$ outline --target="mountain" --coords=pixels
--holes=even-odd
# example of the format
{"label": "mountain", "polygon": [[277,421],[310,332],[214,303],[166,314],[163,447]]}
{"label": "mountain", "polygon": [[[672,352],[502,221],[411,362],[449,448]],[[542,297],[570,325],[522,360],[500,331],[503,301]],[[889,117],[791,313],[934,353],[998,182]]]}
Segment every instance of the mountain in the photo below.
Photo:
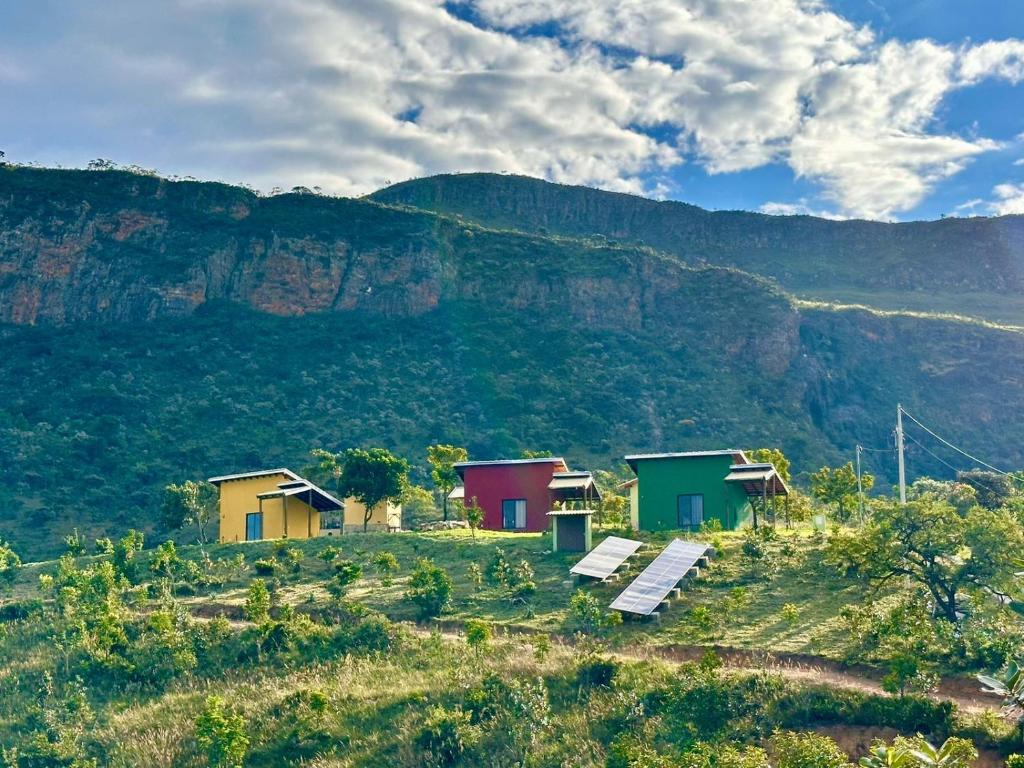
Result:
{"label": "mountain", "polygon": [[964,312],[966,307],[991,318],[1024,325],[1024,215],[890,224],[870,221],[835,221],[807,216],[775,216],[739,211],[710,212],[681,202],[660,202],[625,194],[554,184],[527,177],[479,173],[437,176],[393,185],[370,196],[375,200],[456,216],[490,227],[572,237],[600,235],[616,242],[645,244],[692,264],[732,266],[777,280],[784,288],[799,295],[871,303],[881,307]]}
{"label": "mountain", "polygon": [[[379,202],[294,194],[266,197],[222,184],[179,182],[115,171],[85,172],[2,166],[0,170],[0,350],[0,535],[31,557],[54,553],[63,535],[77,527],[88,537],[154,527],[162,487],[170,482],[273,465],[301,468],[314,446],[385,445],[411,458],[418,482],[426,482],[424,447],[438,441],[464,444],[476,458],[517,455],[524,448],[556,450],[576,466],[613,467],[626,452],[777,445],[789,453],[802,477],[822,464],[851,459],[853,444],[888,445],[896,400],[948,438],[972,446],[993,463],[1024,467],[1020,414],[1006,406],[1024,395],[1024,333],[974,321],[852,309],[798,301],[769,279],[729,266],[697,265],[640,244],[498,229],[453,216]],[[912,445],[910,473],[950,474],[944,464]],[[892,479],[891,456],[872,453],[867,468]]]}

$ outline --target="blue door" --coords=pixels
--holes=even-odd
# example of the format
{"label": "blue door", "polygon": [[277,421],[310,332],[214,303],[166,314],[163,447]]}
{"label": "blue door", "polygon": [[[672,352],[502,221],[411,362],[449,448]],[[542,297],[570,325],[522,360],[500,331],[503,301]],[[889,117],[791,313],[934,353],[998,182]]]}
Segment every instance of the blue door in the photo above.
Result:
{"label": "blue door", "polygon": [[262,513],[248,513],[246,516],[246,541],[255,541],[262,540],[263,536],[263,517]]}

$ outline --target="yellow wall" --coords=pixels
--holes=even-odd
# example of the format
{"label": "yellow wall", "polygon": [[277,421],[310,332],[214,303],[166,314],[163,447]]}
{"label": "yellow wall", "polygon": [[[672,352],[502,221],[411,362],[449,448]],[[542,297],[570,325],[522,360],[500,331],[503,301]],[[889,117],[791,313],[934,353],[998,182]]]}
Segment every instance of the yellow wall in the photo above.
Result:
{"label": "yellow wall", "polygon": [[639,482],[632,484],[629,489],[630,495],[630,517],[632,528],[635,530],[639,530]]}
{"label": "yellow wall", "polygon": [[[369,530],[376,530],[399,529],[401,525],[401,506],[383,502],[375,508],[368,525]],[[359,532],[363,530],[365,505],[351,497],[344,499],[344,532]]]}
{"label": "yellow wall", "polygon": [[[277,485],[294,479],[278,472],[278,474],[225,481],[220,484],[220,542],[245,541],[246,527],[246,514],[260,512],[260,504],[256,494],[277,490]],[[296,496],[287,497],[287,537],[297,539],[320,535],[320,513]],[[263,518],[263,538],[268,540],[285,537],[284,498],[265,499],[262,504]]]}

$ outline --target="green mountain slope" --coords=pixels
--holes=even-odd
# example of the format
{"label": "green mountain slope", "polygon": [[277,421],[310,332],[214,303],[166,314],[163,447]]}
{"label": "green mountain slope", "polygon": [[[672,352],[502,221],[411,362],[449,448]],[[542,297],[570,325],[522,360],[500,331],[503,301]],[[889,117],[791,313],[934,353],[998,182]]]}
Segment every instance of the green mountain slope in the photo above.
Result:
{"label": "green mountain slope", "polygon": [[[614,466],[626,452],[778,444],[793,456],[798,473],[850,458],[853,444],[886,445],[897,399],[955,440],[984,448],[985,457],[1011,467],[1024,466],[1020,415],[1004,407],[1024,396],[1024,334],[967,322],[800,305],[766,280],[731,268],[691,266],[646,248],[495,230],[422,211],[305,195],[259,198],[242,189],[116,174],[6,168],[0,168],[0,500],[0,538],[12,538],[22,553],[34,557],[55,552],[62,536],[76,526],[89,536],[153,527],[161,488],[170,481],[272,465],[301,468],[312,446],[385,445],[409,457],[424,481],[424,446],[436,440],[466,444],[475,458],[515,455],[524,448],[556,450],[577,465]],[[925,453],[910,454],[912,474],[949,472]],[[891,461],[874,453],[869,469],[892,478]]]}
{"label": "green mountain slope", "polygon": [[733,266],[773,278],[795,293],[823,298],[871,303],[881,307],[963,312],[963,294],[980,295],[970,311],[1005,322],[1024,323],[1024,216],[961,219],[895,224],[865,221],[833,221],[807,216],[774,216],[738,211],[711,212],[680,202],[659,202],[629,195],[548,183],[534,178],[488,174],[440,175],[401,183],[375,193],[372,199],[463,217],[489,226],[572,236],[603,236],[616,241],[644,243],[689,262]]}

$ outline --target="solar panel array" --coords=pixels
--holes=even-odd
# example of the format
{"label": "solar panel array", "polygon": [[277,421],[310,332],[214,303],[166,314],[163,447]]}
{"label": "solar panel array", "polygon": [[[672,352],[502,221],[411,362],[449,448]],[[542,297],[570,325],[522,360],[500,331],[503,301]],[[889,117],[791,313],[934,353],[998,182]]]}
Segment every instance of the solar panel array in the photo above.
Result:
{"label": "solar panel array", "polygon": [[710,545],[674,539],[650,564],[615,600],[610,607],[615,610],[624,611],[640,615],[650,615],[695,565],[711,549]]}
{"label": "solar panel array", "polygon": [[642,542],[613,536],[609,536],[569,570],[571,574],[581,575],[603,580],[607,578],[612,574],[631,556],[642,546]]}

